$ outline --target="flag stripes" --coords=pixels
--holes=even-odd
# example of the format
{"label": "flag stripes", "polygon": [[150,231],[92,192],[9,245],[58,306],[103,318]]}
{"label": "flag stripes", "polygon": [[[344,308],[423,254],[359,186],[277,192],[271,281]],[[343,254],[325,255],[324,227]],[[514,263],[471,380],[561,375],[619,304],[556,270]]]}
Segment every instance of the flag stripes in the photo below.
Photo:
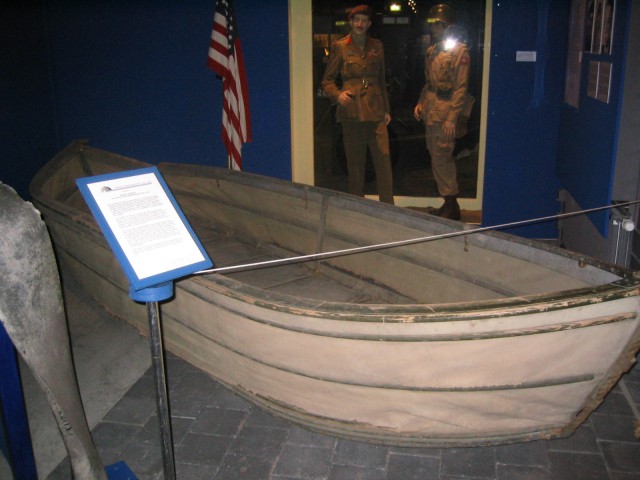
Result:
{"label": "flag stripes", "polygon": [[223,85],[222,139],[229,156],[231,169],[242,170],[242,144],[251,141],[251,129],[248,90],[243,56],[239,38],[237,34],[232,4],[232,0],[217,0],[208,56],[208,66],[222,77]]}

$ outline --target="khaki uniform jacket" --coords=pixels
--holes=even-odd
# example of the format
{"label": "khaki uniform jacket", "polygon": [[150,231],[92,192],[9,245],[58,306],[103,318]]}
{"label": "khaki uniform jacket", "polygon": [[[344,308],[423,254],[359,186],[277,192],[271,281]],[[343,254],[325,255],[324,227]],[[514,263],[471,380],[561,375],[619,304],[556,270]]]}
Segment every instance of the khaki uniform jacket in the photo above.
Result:
{"label": "khaki uniform jacket", "polygon": [[444,49],[443,42],[428,47],[425,61],[425,73],[426,83],[423,89],[419,100],[422,110],[423,120],[427,126],[447,120],[456,123],[461,115],[468,117],[474,100],[468,95],[468,84],[470,64],[469,52],[467,46],[460,42],[448,51]]}
{"label": "khaki uniform jacket", "polygon": [[[353,94],[353,101],[346,106],[338,105],[336,115],[338,122],[347,121],[384,121],[384,115],[390,112],[388,95],[387,91],[383,45],[381,41],[368,37],[363,51],[352,39],[350,34],[333,44],[329,60],[322,81],[322,88],[334,104],[341,92],[346,90]],[[337,87],[336,79],[341,76],[342,88]]]}

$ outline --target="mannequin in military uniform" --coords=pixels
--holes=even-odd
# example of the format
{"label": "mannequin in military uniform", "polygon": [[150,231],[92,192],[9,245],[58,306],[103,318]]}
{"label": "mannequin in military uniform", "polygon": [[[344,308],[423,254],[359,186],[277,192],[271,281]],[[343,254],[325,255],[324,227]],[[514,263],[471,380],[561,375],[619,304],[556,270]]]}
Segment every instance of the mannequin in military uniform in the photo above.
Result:
{"label": "mannequin in military uniform", "polygon": [[[363,197],[364,191],[366,152],[368,146],[371,153],[376,175],[378,193],[380,201],[393,204],[392,174],[387,126],[391,119],[385,76],[385,66],[383,46],[381,41],[369,37],[367,33],[372,21],[372,11],[369,6],[360,5],[350,9],[349,18],[352,29],[351,33],[333,44],[329,60],[322,81],[322,87],[330,99],[338,104],[336,115],[337,121],[341,123],[349,177],[349,192]],[[339,76],[341,80],[341,87],[335,82]]]}
{"label": "mannequin in military uniform", "polygon": [[426,132],[426,143],[431,159],[432,169],[439,193],[444,199],[443,205],[436,209],[430,209],[429,213],[458,221],[461,217],[460,209],[457,199],[459,193],[455,161],[453,154],[456,138],[461,138],[466,132],[466,120],[469,116],[473,100],[468,94],[468,82],[470,65],[469,54],[460,29],[453,25],[454,11],[449,5],[440,4],[430,8],[427,20],[435,41],[427,50],[425,60],[425,72],[426,82],[414,111],[415,119],[424,121]]}

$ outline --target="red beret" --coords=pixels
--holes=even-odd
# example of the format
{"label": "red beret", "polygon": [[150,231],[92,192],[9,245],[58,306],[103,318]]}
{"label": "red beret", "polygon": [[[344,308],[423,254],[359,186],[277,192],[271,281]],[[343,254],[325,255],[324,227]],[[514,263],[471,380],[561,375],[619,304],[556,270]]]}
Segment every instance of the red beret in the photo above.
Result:
{"label": "red beret", "polygon": [[360,14],[368,16],[369,20],[373,20],[372,19],[373,16],[371,8],[367,5],[359,5],[352,8],[348,16],[348,19],[351,20],[351,18],[357,14]]}

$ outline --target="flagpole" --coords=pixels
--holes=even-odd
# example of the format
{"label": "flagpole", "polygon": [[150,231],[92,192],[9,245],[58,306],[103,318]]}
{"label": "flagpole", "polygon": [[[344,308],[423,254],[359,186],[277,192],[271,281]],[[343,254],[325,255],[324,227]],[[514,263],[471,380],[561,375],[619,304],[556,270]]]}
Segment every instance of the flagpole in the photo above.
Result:
{"label": "flagpole", "polygon": [[222,138],[228,154],[228,168],[242,170],[242,163],[241,152],[242,144],[252,140],[247,80],[241,45],[237,30],[233,9],[233,0],[216,0],[216,7],[209,47],[207,64],[223,79]]}

